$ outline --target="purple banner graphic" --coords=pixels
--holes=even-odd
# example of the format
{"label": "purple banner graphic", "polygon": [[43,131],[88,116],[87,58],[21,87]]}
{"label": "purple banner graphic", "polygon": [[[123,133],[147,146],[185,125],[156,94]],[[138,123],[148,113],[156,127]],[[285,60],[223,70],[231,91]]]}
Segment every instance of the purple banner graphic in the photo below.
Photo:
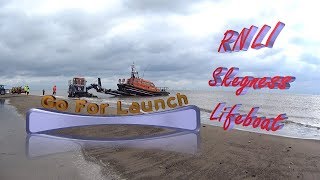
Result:
{"label": "purple banner graphic", "polygon": [[111,124],[126,125],[146,125],[160,127],[172,128],[176,129],[194,131],[198,132],[200,128],[200,111],[198,107],[193,105],[183,107],[165,111],[138,115],[118,116],[97,116],[81,115],[62,112],[53,111],[42,109],[30,109],[27,114],[26,125],[26,130],[28,134],[36,133],[40,133],[51,130],[73,127],[96,125],[106,125]]}

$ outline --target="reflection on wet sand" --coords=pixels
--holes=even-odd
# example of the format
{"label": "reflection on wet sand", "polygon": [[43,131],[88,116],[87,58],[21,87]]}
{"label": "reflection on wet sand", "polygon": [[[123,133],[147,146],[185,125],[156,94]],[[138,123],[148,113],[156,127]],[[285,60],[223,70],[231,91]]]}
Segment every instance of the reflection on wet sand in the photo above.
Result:
{"label": "reflection on wet sand", "polygon": [[4,105],[5,103],[5,99],[1,99],[0,97],[0,105]]}
{"label": "reflection on wet sand", "polygon": [[26,153],[29,158],[33,158],[43,156],[64,152],[73,151],[80,149],[82,147],[87,147],[112,148],[119,148],[117,147],[126,148],[151,149],[156,149],[166,151],[173,151],[183,153],[193,154],[197,153],[199,145],[199,134],[197,133],[187,131],[176,131],[168,133],[164,134],[160,134],[155,136],[146,137],[126,138],[117,139],[113,138],[101,140],[96,140],[92,139],[88,140],[84,139],[75,139],[44,134],[35,134],[29,135],[26,139]]}

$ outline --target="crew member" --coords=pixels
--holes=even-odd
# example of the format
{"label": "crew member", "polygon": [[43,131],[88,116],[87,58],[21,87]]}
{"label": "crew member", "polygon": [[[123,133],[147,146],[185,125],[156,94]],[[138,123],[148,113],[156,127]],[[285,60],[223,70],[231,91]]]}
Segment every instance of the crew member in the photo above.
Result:
{"label": "crew member", "polygon": [[26,94],[29,95],[29,91],[30,91],[28,84],[26,87]]}
{"label": "crew member", "polygon": [[[24,88],[24,93],[27,94],[27,85],[25,85]],[[21,87],[21,89],[22,89],[22,88]]]}
{"label": "crew member", "polygon": [[57,89],[55,84],[53,87],[53,95],[56,95],[56,91]]}

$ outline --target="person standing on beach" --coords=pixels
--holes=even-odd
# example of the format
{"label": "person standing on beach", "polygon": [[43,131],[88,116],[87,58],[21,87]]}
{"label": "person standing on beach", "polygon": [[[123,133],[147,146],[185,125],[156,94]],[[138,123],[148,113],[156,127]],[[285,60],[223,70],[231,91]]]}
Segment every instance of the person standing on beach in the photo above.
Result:
{"label": "person standing on beach", "polygon": [[29,95],[29,91],[30,91],[28,84],[26,87],[26,91],[27,95]]}
{"label": "person standing on beach", "polygon": [[42,93],[43,91],[43,95],[45,95],[45,90],[43,88]]}
{"label": "person standing on beach", "polygon": [[[24,93],[27,94],[27,85],[25,85],[24,88]],[[22,89],[22,88],[21,87],[21,89]]]}
{"label": "person standing on beach", "polygon": [[57,91],[56,85],[54,85],[53,90],[53,95],[56,95],[56,89]]}

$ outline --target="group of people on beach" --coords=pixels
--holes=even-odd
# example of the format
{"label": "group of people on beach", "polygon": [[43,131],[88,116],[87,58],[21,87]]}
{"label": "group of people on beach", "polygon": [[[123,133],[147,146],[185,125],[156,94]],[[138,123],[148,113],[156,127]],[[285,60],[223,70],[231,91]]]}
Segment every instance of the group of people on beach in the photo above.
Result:
{"label": "group of people on beach", "polygon": [[[18,94],[23,93],[27,95],[29,95],[30,91],[30,89],[28,85],[23,86],[25,87],[19,86],[21,87],[14,87],[9,91],[13,94],[17,93]],[[56,95],[57,89],[56,85],[54,85],[52,91],[53,91],[52,95]],[[42,90],[43,95],[45,95],[45,89]]]}
{"label": "group of people on beach", "polygon": [[[53,91],[52,95],[56,95],[57,88],[55,84],[53,87]],[[42,93],[43,91],[43,95],[45,95],[45,90],[43,88]]]}
{"label": "group of people on beach", "polygon": [[19,94],[23,93],[29,95],[30,89],[28,85],[23,86],[25,87],[20,86],[18,87],[13,87],[10,89],[10,93],[13,94]]}

